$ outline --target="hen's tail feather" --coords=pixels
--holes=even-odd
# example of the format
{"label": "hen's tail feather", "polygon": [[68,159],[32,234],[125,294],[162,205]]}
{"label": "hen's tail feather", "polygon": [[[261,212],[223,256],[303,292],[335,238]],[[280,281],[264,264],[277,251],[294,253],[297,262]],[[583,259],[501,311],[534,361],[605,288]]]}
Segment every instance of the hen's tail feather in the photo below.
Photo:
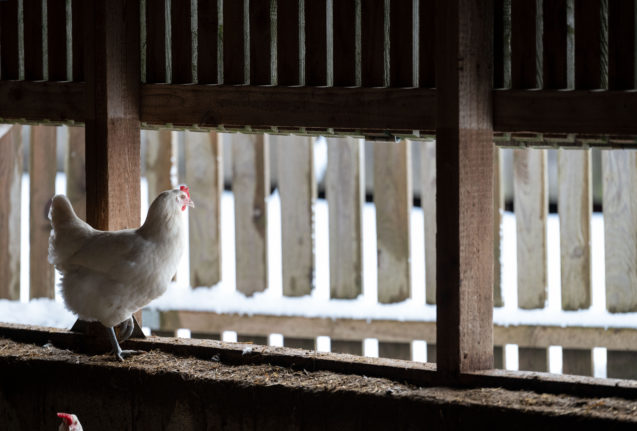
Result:
{"label": "hen's tail feather", "polygon": [[65,195],[57,195],[53,197],[49,214],[51,220],[52,228],[49,240],[48,259],[50,263],[57,265],[63,265],[67,259],[78,251],[94,230],[86,223],[77,217],[69,201]]}

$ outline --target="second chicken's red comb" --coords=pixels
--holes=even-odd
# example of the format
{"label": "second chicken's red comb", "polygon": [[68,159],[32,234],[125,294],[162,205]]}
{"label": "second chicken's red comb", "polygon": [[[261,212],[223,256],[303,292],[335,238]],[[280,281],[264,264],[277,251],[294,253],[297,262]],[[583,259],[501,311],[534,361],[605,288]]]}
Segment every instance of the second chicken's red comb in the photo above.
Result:
{"label": "second chicken's red comb", "polygon": [[180,188],[180,190],[185,192],[188,196],[189,199],[190,197],[189,188],[187,186],[183,185],[181,185]]}

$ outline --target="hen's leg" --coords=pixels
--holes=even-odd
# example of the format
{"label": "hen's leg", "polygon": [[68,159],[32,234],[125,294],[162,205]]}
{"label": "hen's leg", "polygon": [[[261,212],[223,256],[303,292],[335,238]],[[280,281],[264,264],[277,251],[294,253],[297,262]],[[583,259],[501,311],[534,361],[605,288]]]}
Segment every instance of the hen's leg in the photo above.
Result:
{"label": "hen's leg", "polygon": [[[116,335],[113,327],[108,327],[107,329],[111,343],[113,349],[112,349],[111,353],[113,353],[118,361],[123,362],[124,358],[133,355],[143,353],[142,351],[130,350],[122,350],[118,343]],[[130,336],[130,334],[127,335]]]}
{"label": "hen's leg", "polygon": [[134,323],[132,315],[129,319],[124,322],[124,327],[120,335],[120,339],[122,343],[127,340],[131,336],[134,329]]}

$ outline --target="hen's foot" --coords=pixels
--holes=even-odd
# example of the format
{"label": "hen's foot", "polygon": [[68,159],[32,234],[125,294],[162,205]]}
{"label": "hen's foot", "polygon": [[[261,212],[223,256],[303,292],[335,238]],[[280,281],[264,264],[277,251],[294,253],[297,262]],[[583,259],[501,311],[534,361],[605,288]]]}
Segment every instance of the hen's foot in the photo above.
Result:
{"label": "hen's foot", "polygon": [[114,354],[116,359],[120,362],[123,362],[124,360],[125,359],[135,355],[138,355],[144,353],[144,351],[136,350],[120,350],[119,352],[113,351],[110,352],[110,354]]}

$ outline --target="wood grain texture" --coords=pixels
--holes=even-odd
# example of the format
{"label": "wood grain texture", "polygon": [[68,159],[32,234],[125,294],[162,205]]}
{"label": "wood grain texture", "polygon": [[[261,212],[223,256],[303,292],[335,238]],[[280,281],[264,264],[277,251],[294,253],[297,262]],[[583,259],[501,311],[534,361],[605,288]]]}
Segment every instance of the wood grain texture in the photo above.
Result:
{"label": "wood grain texture", "polygon": [[222,280],[221,219],[221,197],[223,190],[223,176],[222,147],[216,132],[191,132],[187,131],[185,137],[186,182],[192,191],[196,207],[196,211],[189,211],[190,285],[194,287],[199,286],[213,286]]}
{"label": "wood grain texture", "polygon": [[0,151],[2,155],[0,159],[0,198],[7,209],[0,212],[0,298],[14,300],[20,299],[21,221],[21,208],[23,160],[22,142],[20,126],[13,125],[0,125]]}
{"label": "wood grain texture", "polygon": [[612,312],[631,312],[637,310],[637,171],[637,152],[633,150],[602,151],[603,193],[606,294],[606,308]]}
{"label": "wood grain texture", "polygon": [[299,0],[277,0],[277,67],[278,85],[301,85],[300,66],[300,52],[299,47],[300,43],[299,36]]}
{"label": "wood grain texture", "polygon": [[524,347],[520,347],[518,351],[518,362],[519,370],[525,371],[544,372],[548,372],[548,350],[544,348]]}
{"label": "wood grain texture", "polygon": [[437,231],[436,218],[436,145],[435,141],[425,141],[420,144],[421,164],[421,204],[424,215],[425,251],[426,301],[429,304],[436,304],[436,235]]}
{"label": "wood grain texture", "polygon": [[575,36],[575,87],[582,89],[595,89],[602,88],[602,41],[601,37],[602,33],[602,18],[601,11],[603,0],[588,0],[574,2]]}
{"label": "wood grain texture", "polygon": [[177,142],[172,140],[172,131],[169,129],[162,129],[158,130],[147,130],[145,133],[146,142],[145,167],[145,174],[148,186],[148,204],[150,205],[159,194],[165,190],[171,189],[175,187],[171,178],[173,165],[177,160]]}
{"label": "wood grain texture", "polygon": [[411,344],[409,343],[390,342],[384,341],[379,341],[378,347],[379,353],[379,357],[383,358],[387,358],[407,360],[411,360],[412,357],[411,352]]}
{"label": "wood grain texture", "polygon": [[66,24],[66,0],[47,0],[47,37],[48,79],[54,81],[65,81],[70,79],[67,69],[67,55]]}
{"label": "wood grain texture", "polygon": [[145,82],[150,83],[157,83],[167,82],[167,72],[166,68],[167,64],[166,51],[166,0],[146,0],[146,78]]}
{"label": "wood grain texture", "polygon": [[562,370],[563,374],[567,374],[589,376],[593,376],[594,372],[593,363],[593,354],[591,349],[567,349],[562,349]]}
{"label": "wood grain texture", "polygon": [[376,231],[377,235],[378,299],[379,303],[392,303],[404,301],[411,296],[411,250],[410,219],[412,203],[411,166],[411,143],[405,139],[397,143],[379,141],[374,144],[374,201],[376,209]]}
{"label": "wood grain texture", "polygon": [[536,39],[537,35],[536,22],[537,9],[536,8],[536,0],[516,0],[511,2],[511,72],[512,88],[538,88],[537,75],[536,57],[538,54],[536,47]]}
{"label": "wood grain texture", "polygon": [[495,307],[502,307],[504,304],[502,292],[502,269],[501,260],[502,224],[502,216],[505,208],[504,187],[504,179],[502,157],[502,150],[498,148],[494,148],[494,215],[493,219],[494,251],[494,270],[493,293]]}
{"label": "wood grain texture", "polygon": [[54,268],[48,261],[48,243],[51,230],[51,223],[48,217],[49,203],[55,192],[55,178],[57,170],[56,157],[56,126],[31,126],[30,151],[30,164],[29,168],[30,182],[30,209],[29,213],[30,227],[29,231],[30,249],[30,273],[29,278],[30,282],[29,293],[30,299],[37,298],[55,298],[54,275]]}
{"label": "wood grain texture", "polygon": [[546,299],[547,279],[547,228],[548,194],[547,161],[546,150],[514,150],[514,209],[516,218],[518,290],[518,307],[524,309],[544,308]]}
{"label": "wood grain texture", "polygon": [[171,18],[171,35],[172,83],[189,83],[193,82],[193,76],[192,71],[193,67],[192,44],[192,39],[193,35],[191,27],[191,1],[172,1],[170,10]]}
{"label": "wood grain texture", "polygon": [[326,179],[326,188],[329,216],[330,298],[355,298],[363,293],[363,276],[362,247],[363,233],[362,214],[365,195],[363,139],[347,138],[327,138],[328,157]]}
{"label": "wood grain texture", "polygon": [[9,0],[0,2],[0,44],[2,51],[2,55],[0,55],[0,79],[5,80],[14,80],[19,79],[19,63],[18,20],[18,0]]}
{"label": "wood grain texture", "polygon": [[203,84],[214,83],[218,83],[218,58],[219,36],[219,29],[217,5],[217,0],[197,0],[197,8],[198,6],[197,14],[198,20],[197,35],[198,41],[197,45],[198,77],[198,82]]}
{"label": "wood grain texture", "polygon": [[543,12],[543,83],[543,87],[549,89],[563,89],[568,87],[567,72],[567,0],[553,0],[542,2]]}
{"label": "wood grain texture", "polygon": [[315,279],[314,248],[314,209],[316,198],[316,182],[314,172],[313,139],[306,137],[297,137],[293,136],[279,137],[269,136],[271,142],[276,141],[278,147],[278,184],[281,202],[282,262],[283,284],[283,296],[301,296],[311,294],[314,287]]}
{"label": "wood grain texture", "polygon": [[244,1],[239,1],[238,0],[223,3],[223,25],[222,29],[223,33],[223,83],[231,85],[246,83],[246,69],[250,66],[245,64],[245,43],[244,38],[249,34],[244,29]]}
{"label": "wood grain texture", "polygon": [[307,85],[316,86],[323,86],[327,84],[327,51],[326,18],[326,0],[312,0],[305,3],[305,9],[306,65],[305,76]]}
{"label": "wood grain texture", "polygon": [[637,370],[634,365],[637,360],[637,352],[633,351],[625,351],[607,350],[607,378],[624,379],[629,379],[633,380],[637,379]]}
{"label": "wood grain texture", "polygon": [[68,127],[69,134],[65,159],[65,173],[67,178],[66,187],[66,194],[73,207],[75,212],[78,217],[85,221],[86,219],[86,185],[85,162],[85,131],[83,127]]}
{"label": "wood grain texture", "polygon": [[590,150],[561,150],[558,154],[558,205],[560,224],[561,290],[562,310],[576,310],[590,307],[592,291],[591,254],[592,183],[591,159]]}
{"label": "wood grain texture", "polygon": [[[235,226],[236,280],[237,290],[248,296],[264,290],[268,287],[268,250],[267,227],[268,219],[266,198],[269,194],[270,180],[269,176],[268,141],[261,135],[242,135],[232,135],[232,189],[234,194]],[[231,135],[223,135],[224,140]]]}
{"label": "wood grain texture", "polygon": [[24,71],[26,80],[40,80],[44,79],[43,49],[43,15],[42,8],[43,4],[42,0],[23,0],[23,10],[24,26],[23,30],[24,56]]}
{"label": "wood grain texture", "polygon": [[492,80],[492,43],[493,9],[469,0],[438,1],[436,7],[436,46],[437,124],[436,134],[437,208],[437,347],[438,371],[443,375],[493,367],[493,329],[492,324],[493,302],[493,221],[493,133],[491,88]]}
{"label": "wood grain texture", "polygon": [[0,117],[5,122],[9,119],[35,121],[67,121],[71,120],[81,122],[94,115],[88,107],[87,94],[87,88],[85,83],[28,82],[24,81],[0,81],[0,98],[3,102],[0,106]]}

